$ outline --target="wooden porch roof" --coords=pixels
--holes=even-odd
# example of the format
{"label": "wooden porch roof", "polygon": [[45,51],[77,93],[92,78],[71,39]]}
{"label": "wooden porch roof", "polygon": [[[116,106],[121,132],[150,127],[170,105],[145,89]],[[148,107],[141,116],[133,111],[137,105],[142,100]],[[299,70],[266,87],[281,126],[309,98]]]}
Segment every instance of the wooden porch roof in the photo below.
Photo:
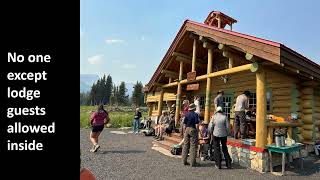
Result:
{"label": "wooden porch roof", "polygon": [[[315,80],[320,81],[320,65],[316,63],[295,51],[291,49],[280,43],[256,37],[216,27],[201,23],[195,22],[190,20],[186,20],[183,24],[180,29],[165,55],[146,87],[150,91],[153,86],[153,84],[161,75],[161,71],[165,69],[172,57],[172,53],[183,44],[190,39],[186,37],[189,32],[191,32],[200,36],[203,36],[214,42],[226,45],[239,51],[245,53],[249,53],[260,58],[270,62],[273,64],[281,66],[288,66],[306,74],[311,77]],[[192,46],[184,49],[192,53]],[[199,54],[205,54],[200,50]],[[187,68],[185,72],[189,72]]]}

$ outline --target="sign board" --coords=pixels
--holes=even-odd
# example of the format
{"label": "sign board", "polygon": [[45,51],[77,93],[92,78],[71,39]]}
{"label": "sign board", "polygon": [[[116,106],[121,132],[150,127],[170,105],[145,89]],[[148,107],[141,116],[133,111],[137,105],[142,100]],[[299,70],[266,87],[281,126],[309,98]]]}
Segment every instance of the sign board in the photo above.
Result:
{"label": "sign board", "polygon": [[196,72],[194,71],[195,72],[191,72],[187,73],[187,81],[192,81],[196,80]]}
{"label": "sign board", "polygon": [[199,83],[195,83],[197,84],[188,84],[187,87],[187,91],[192,91],[199,90]]}

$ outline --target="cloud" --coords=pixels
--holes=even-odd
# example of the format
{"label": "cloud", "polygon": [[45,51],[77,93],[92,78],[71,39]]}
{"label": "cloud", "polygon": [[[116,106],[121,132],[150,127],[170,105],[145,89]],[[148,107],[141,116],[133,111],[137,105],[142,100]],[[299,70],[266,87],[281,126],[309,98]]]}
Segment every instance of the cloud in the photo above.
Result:
{"label": "cloud", "polygon": [[141,41],[144,41],[145,40],[145,36],[141,36]]}
{"label": "cloud", "polygon": [[120,39],[107,39],[104,41],[108,44],[120,44],[126,42],[124,40]]}
{"label": "cloud", "polygon": [[98,65],[102,63],[103,61],[103,56],[105,55],[94,55],[96,56],[92,56],[88,58],[88,62],[93,65]]}
{"label": "cloud", "polygon": [[123,64],[122,67],[124,69],[135,69],[136,67],[136,65],[134,64]]}

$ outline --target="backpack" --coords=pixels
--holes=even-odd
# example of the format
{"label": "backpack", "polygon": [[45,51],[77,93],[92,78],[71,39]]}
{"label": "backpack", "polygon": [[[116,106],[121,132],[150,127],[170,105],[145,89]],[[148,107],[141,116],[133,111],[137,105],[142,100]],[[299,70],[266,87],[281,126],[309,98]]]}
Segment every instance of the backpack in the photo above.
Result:
{"label": "backpack", "polygon": [[155,134],[155,132],[154,128],[149,128],[147,131],[143,132],[145,136],[154,136]]}
{"label": "backpack", "polygon": [[182,153],[182,149],[180,145],[178,144],[176,144],[172,146],[171,149],[171,154],[174,155],[181,155]]}

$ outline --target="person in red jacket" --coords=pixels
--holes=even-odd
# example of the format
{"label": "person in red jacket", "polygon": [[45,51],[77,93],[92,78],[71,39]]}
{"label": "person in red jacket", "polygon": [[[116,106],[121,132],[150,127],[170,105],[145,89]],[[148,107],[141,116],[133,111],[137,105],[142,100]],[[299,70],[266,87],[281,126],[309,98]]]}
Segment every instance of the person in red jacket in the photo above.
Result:
{"label": "person in red jacket", "polygon": [[109,122],[109,117],[107,111],[105,110],[104,109],[103,105],[100,105],[97,111],[92,113],[90,122],[92,127],[92,130],[90,134],[90,139],[93,145],[92,150],[91,148],[90,152],[97,152],[97,151],[100,147],[100,145],[98,143],[98,138],[104,128],[104,125]]}

